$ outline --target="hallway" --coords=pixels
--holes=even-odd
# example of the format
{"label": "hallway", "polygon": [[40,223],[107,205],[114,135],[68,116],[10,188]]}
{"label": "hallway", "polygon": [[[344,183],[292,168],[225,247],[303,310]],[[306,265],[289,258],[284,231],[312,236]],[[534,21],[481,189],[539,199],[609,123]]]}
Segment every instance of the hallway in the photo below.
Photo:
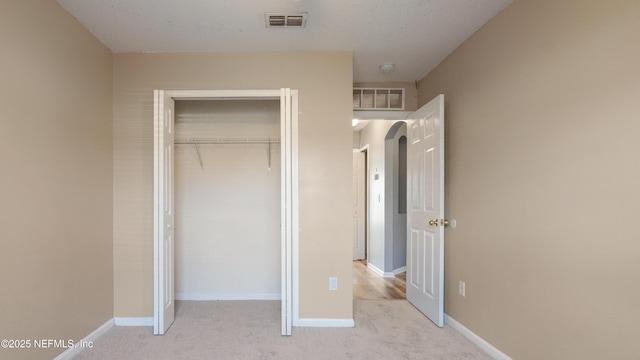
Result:
{"label": "hallway", "polygon": [[392,278],[385,278],[381,277],[368,268],[367,269],[366,260],[353,260],[354,282],[353,296],[354,300],[391,300],[406,299],[406,272],[401,273]]}

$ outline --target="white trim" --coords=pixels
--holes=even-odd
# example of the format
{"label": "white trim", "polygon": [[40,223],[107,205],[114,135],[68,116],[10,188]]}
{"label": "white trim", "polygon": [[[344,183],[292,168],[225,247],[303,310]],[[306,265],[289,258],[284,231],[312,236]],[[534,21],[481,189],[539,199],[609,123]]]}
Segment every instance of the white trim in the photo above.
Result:
{"label": "white trim", "polygon": [[292,102],[298,98],[294,99],[290,88],[282,88],[280,91],[280,105],[281,109],[280,114],[281,148],[281,322],[281,334],[286,336],[291,335],[291,330],[293,322],[293,308],[292,304],[293,290],[293,280],[292,276],[293,266],[292,250],[294,233],[296,232],[296,227],[293,223],[294,194],[293,185],[293,146],[292,142],[293,138],[293,109]]}
{"label": "white trim", "polygon": [[460,333],[480,348],[494,359],[497,360],[512,360],[509,356],[505,354],[496,348],[488,342],[477,335],[460,323],[445,313],[444,316],[444,322]]}
{"label": "white trim", "polygon": [[74,343],[79,347],[69,348],[54,358],[54,360],[71,360],[74,356],[78,354],[85,349],[81,344],[91,344],[93,347],[93,342],[109,330],[114,326],[114,318],[108,320],[88,335],[79,341]]}
{"label": "white trim", "polygon": [[354,109],[353,114],[353,118],[356,118],[360,120],[406,120],[408,116],[413,111],[403,111],[395,110],[389,111],[367,110],[359,111]]}
{"label": "white trim", "polygon": [[292,156],[292,207],[293,211],[292,218],[292,264],[292,313],[292,326],[296,326],[299,322],[299,231],[299,170],[298,163],[299,159],[298,138],[299,106],[298,89],[291,89],[292,103],[292,136],[291,140]]}
{"label": "white trim", "polygon": [[141,327],[152,326],[154,325],[154,317],[114,317],[115,326],[126,326],[124,327],[133,326],[137,326]]}
{"label": "white trim", "polygon": [[372,263],[370,262],[367,263],[367,268],[368,268],[374,272],[376,274],[381,277],[384,277],[384,272]]}
{"label": "white trim", "polygon": [[263,100],[267,100],[271,99],[275,100],[279,100],[281,95],[281,90],[276,90],[165,90],[166,94],[174,99],[187,100],[219,99],[223,99],[228,100],[237,99],[250,100],[248,99]]}
{"label": "white trim", "polygon": [[381,277],[386,278],[391,278],[395,277],[395,273],[393,272],[385,272],[380,269],[371,263],[367,263],[367,267],[371,270],[376,274]]}
{"label": "white trim", "polygon": [[222,300],[224,301],[231,300],[281,300],[281,293],[265,294],[240,294],[218,293],[176,293],[175,300],[200,301],[215,301]]}
{"label": "white trim", "polygon": [[161,235],[159,227],[160,225],[160,207],[157,203],[161,200],[159,195],[161,191],[159,182],[161,177],[158,173],[158,169],[160,165],[161,161],[160,157],[161,151],[158,147],[158,139],[159,133],[163,130],[160,126],[159,116],[160,116],[158,107],[161,91],[156,89],[154,92],[154,161],[153,165],[154,187],[154,206],[153,210],[154,216],[154,224],[153,228],[154,236],[153,246],[154,272],[153,278],[154,284],[154,312],[153,325],[155,334],[159,326],[160,316],[159,314],[161,306],[160,279],[161,270],[160,251],[161,246],[160,239]]}
{"label": "white trim", "polygon": [[[286,138],[282,136],[281,141],[285,141],[286,150],[281,153],[289,155],[290,161],[285,162],[283,168],[289,164],[289,170],[291,174],[288,184],[291,191],[287,209],[288,219],[284,218],[282,220],[288,220],[289,241],[285,246],[285,253],[283,257],[285,264],[281,277],[283,277],[286,297],[281,295],[279,299],[286,302],[286,322],[288,326],[298,324],[299,314],[299,220],[298,149],[298,120],[299,116],[298,99],[298,90],[292,89],[279,89],[277,90],[154,90],[154,98],[158,97],[161,92],[175,100],[227,99],[248,100],[277,100],[282,101],[285,96],[291,103],[291,111],[288,115],[290,140],[290,144],[286,144]],[[158,301],[160,297],[158,275],[162,273],[157,269],[160,260],[156,233],[159,222],[155,208],[158,194],[155,166],[158,161],[158,151],[157,146],[154,150],[154,305],[153,326],[159,320]],[[282,181],[287,181],[286,177]]]}
{"label": "white trim", "polygon": [[338,327],[343,328],[354,327],[355,323],[353,319],[321,319],[307,318],[303,318],[298,321],[300,327]]}
{"label": "white trim", "polygon": [[366,259],[370,259],[370,245],[369,240],[371,232],[370,225],[371,227],[370,208],[369,200],[370,190],[370,170],[369,161],[370,157],[369,150],[370,144],[366,144],[359,149],[360,152],[365,152],[365,199],[367,199],[365,202],[366,230],[365,228],[365,239]]}
{"label": "white trim", "polygon": [[402,266],[404,267],[401,267],[392,271],[393,276],[394,276],[407,271],[407,267],[406,266]]}

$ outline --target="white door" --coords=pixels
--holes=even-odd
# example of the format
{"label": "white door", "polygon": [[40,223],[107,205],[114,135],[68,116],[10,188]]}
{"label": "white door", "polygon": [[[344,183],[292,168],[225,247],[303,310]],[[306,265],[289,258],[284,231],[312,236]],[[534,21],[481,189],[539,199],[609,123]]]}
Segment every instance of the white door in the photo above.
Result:
{"label": "white door", "polygon": [[408,155],[407,174],[408,190],[407,234],[408,238],[407,255],[407,299],[438,326],[443,327],[444,265],[444,95],[439,95],[410,116],[408,120]]}
{"label": "white door", "polygon": [[354,228],[353,235],[353,260],[365,259],[365,174],[365,153],[358,150],[353,152],[353,224]]}
{"label": "white door", "polygon": [[173,185],[174,143],[174,100],[161,90],[155,90],[154,95],[154,132],[156,149],[154,153],[154,169],[155,173],[154,180],[155,203],[154,208],[154,238],[156,242],[154,249],[156,262],[154,268],[154,286],[157,293],[154,297],[154,334],[159,335],[164,334],[174,321],[175,313],[174,290],[174,214],[173,203],[174,189]]}
{"label": "white door", "polygon": [[281,120],[280,124],[281,134],[281,238],[281,335],[291,335],[293,318],[293,256],[293,242],[297,229],[297,180],[297,135],[297,92],[287,88],[283,88],[280,95],[281,111]]}

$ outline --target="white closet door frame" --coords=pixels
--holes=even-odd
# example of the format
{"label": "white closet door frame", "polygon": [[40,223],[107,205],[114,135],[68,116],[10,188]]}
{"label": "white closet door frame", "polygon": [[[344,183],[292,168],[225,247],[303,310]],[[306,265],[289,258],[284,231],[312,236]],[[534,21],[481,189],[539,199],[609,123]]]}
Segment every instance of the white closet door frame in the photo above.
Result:
{"label": "white closet door frame", "polygon": [[[164,94],[174,100],[280,100],[281,108],[281,188],[281,287],[282,335],[291,335],[291,327],[299,324],[298,285],[299,278],[298,271],[298,236],[299,232],[298,199],[298,91],[286,88],[273,90],[163,90]],[[162,310],[163,298],[162,288],[158,285],[164,283],[165,272],[164,261],[159,256],[162,245],[162,239],[155,230],[154,233],[154,333],[161,336],[165,331],[156,328],[158,324],[164,323],[163,319],[165,315]],[[158,151],[164,147],[164,138],[158,135],[157,130],[154,136],[154,170],[161,166],[158,162],[160,158]],[[163,194],[167,189],[154,188],[154,214]],[[154,229],[163,228],[162,217],[154,216]],[[155,129],[162,125],[162,118],[155,115]],[[158,172],[154,171],[154,184],[158,183]]]}

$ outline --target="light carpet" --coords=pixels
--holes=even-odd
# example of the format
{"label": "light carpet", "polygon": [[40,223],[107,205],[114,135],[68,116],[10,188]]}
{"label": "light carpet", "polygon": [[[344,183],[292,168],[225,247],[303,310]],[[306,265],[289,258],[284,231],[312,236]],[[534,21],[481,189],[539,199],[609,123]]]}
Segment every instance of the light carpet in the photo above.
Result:
{"label": "light carpet", "polygon": [[280,303],[276,301],[180,301],[176,303],[176,320],[164,336],[154,336],[150,327],[114,327],[95,341],[94,346],[75,356],[73,360],[140,359],[166,360],[182,359],[187,360],[222,359],[356,359],[492,359],[487,354],[449,326],[440,329],[405,300],[382,301],[372,300],[354,301],[354,315],[356,326],[352,328],[294,328],[292,337],[280,337]]}

